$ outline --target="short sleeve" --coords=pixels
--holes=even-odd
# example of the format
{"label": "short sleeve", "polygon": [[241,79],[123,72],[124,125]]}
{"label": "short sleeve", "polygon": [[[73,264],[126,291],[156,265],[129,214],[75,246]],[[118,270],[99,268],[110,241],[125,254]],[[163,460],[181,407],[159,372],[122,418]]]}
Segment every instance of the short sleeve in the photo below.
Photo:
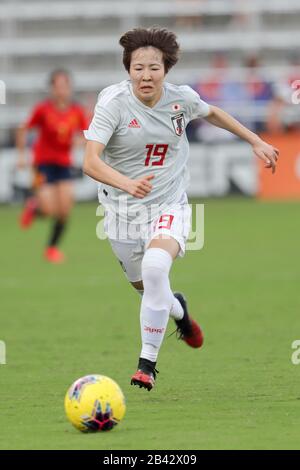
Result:
{"label": "short sleeve", "polygon": [[43,104],[38,104],[33,110],[31,114],[25,123],[25,127],[29,129],[42,126],[43,118],[43,114],[44,108]]}
{"label": "short sleeve", "polygon": [[188,121],[195,119],[208,117],[210,110],[209,104],[202,100],[197,92],[192,89],[191,87],[187,86],[181,86],[184,93],[184,97],[186,104],[187,115]]}
{"label": "short sleeve", "polygon": [[98,101],[96,105],[94,115],[90,125],[88,129],[84,131],[84,135],[87,140],[97,141],[105,145],[108,143],[115,130],[117,129],[120,119],[120,108],[115,100],[111,100],[107,101],[100,93]]}

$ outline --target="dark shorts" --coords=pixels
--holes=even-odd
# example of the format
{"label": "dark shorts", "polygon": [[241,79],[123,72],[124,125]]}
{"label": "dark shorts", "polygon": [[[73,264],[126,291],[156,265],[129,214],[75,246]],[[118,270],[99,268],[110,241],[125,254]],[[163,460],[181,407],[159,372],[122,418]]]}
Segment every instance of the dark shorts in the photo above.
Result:
{"label": "dark shorts", "polygon": [[52,164],[54,165],[43,164],[35,166],[35,186],[40,186],[43,184],[54,184],[54,183],[66,180],[70,180],[72,177],[71,173],[71,169],[68,167]]}

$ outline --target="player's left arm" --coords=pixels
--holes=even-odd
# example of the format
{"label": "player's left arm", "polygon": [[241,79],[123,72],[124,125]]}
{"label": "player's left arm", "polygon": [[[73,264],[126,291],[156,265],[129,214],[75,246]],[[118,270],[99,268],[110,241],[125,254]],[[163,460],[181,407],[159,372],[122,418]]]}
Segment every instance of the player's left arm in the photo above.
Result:
{"label": "player's left arm", "polygon": [[83,107],[78,105],[77,112],[78,123],[77,127],[73,140],[73,147],[76,148],[81,148],[85,147],[86,141],[85,137],[84,136],[83,131],[88,128],[89,124],[86,113]]}
{"label": "player's left arm", "polygon": [[256,156],[265,162],[265,168],[272,168],[272,173],[275,172],[277,162],[279,154],[279,150],[261,139],[258,135],[249,130],[233,117],[223,110],[210,104],[210,113],[203,119],[216,126],[225,129],[234,134],[251,145],[254,153]]}

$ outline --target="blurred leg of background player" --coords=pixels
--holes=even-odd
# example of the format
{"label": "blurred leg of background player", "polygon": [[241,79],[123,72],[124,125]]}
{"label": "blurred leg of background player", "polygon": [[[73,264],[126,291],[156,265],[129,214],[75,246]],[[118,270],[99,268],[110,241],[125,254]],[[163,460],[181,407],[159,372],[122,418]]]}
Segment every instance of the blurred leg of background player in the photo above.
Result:
{"label": "blurred leg of background player", "polygon": [[70,172],[68,168],[60,167],[53,165],[41,165],[36,171],[35,196],[30,198],[26,201],[24,209],[21,215],[20,221],[21,227],[25,229],[30,227],[34,221],[36,217],[49,217],[53,219],[53,223],[44,256],[49,262],[56,263],[60,263],[64,261],[64,255],[58,248],[59,243],[65,230],[66,224],[70,214],[73,204],[73,189],[72,182],[69,180],[70,176]]}

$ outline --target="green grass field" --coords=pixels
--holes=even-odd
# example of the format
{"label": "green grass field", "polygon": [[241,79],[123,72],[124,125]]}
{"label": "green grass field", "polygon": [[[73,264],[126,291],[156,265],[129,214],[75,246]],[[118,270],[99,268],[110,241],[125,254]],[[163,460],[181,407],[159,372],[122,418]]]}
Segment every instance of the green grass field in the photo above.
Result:
{"label": "green grass field", "polygon": [[[205,245],[202,251],[188,252],[185,258],[176,262],[172,271],[172,288],[184,291],[189,300],[190,310],[200,321],[205,333],[205,344],[202,350],[192,350],[173,336],[164,340],[158,363],[159,373],[156,388],[151,393],[129,385],[130,377],[135,370],[140,349],[139,320],[139,297],[127,282],[106,240],[101,242],[96,238],[96,203],[77,205],[63,244],[68,260],[65,265],[53,266],[45,263],[41,255],[44,241],[48,235],[48,222],[38,222],[29,232],[21,233],[15,224],[19,208],[1,207],[0,340],[5,341],[7,349],[7,365],[0,365],[0,449],[11,449],[283,449],[300,449],[300,367],[291,363],[291,343],[300,337],[300,322],[299,203],[259,203],[247,199],[207,200],[205,207]],[[85,435],[78,432],[66,420],[63,407],[64,395],[70,384],[79,377],[91,373],[107,375],[115,379],[122,388],[127,400],[127,411],[124,421],[111,432]],[[170,321],[168,333],[175,329]]]}

